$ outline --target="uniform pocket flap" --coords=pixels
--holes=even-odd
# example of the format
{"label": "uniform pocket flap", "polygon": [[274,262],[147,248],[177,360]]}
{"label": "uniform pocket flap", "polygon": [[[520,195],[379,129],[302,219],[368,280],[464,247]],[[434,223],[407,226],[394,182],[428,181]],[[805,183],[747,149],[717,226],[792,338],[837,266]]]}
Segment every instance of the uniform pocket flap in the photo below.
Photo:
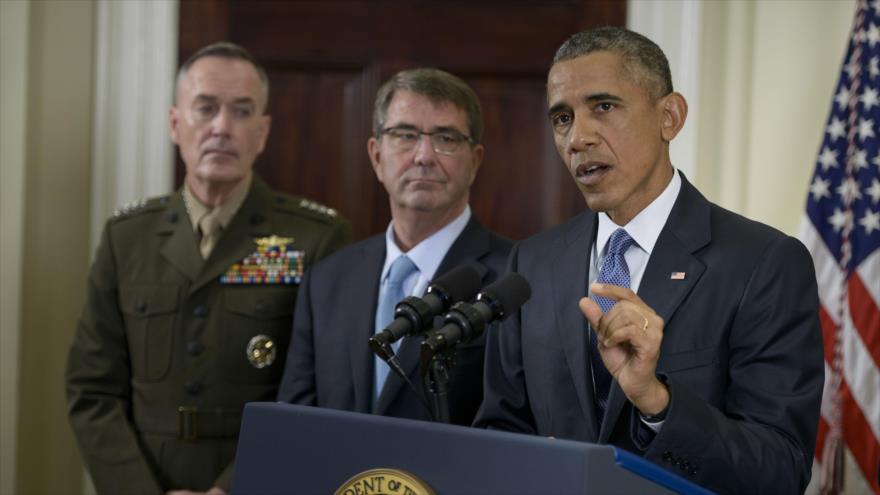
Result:
{"label": "uniform pocket flap", "polygon": [[230,290],[225,293],[225,306],[229,311],[254,318],[269,319],[283,317],[288,317],[292,315],[295,298],[295,289],[286,288],[281,290],[257,291],[250,290],[244,291]]}
{"label": "uniform pocket flap", "polygon": [[159,285],[147,285],[143,286],[137,286],[121,287],[119,292],[120,308],[125,313],[137,317],[147,317],[176,311],[178,306],[178,294],[179,288],[175,286]]}

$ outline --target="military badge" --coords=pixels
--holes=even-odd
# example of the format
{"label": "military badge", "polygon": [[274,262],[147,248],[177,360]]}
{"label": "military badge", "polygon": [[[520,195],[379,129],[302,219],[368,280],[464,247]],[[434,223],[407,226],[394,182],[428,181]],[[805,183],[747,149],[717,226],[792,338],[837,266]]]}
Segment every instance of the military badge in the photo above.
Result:
{"label": "military badge", "polygon": [[141,199],[132,201],[125,204],[116,209],[112,214],[113,217],[119,217],[135,211],[143,207],[147,204],[148,200],[146,199]]}
{"label": "military badge", "polygon": [[293,249],[293,238],[274,236],[253,239],[257,246],[257,251],[247,256],[239,262],[231,265],[220,278],[221,284],[272,284],[295,285],[300,283],[304,272],[303,260],[304,251]]}
{"label": "military badge", "polygon": [[248,344],[246,350],[248,360],[253,367],[260,369],[270,366],[274,362],[276,355],[276,348],[273,340],[265,335],[261,334],[253,337]]}

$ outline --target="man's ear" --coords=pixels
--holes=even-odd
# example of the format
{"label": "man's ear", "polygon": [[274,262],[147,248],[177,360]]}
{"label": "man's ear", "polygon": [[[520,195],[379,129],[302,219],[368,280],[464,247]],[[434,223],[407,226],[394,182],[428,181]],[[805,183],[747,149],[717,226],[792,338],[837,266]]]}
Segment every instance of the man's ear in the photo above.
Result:
{"label": "man's ear", "polygon": [[381,183],[383,180],[381,173],[380,161],[381,157],[381,145],[375,137],[370,137],[367,144],[368,154],[375,174],[377,178]]}
{"label": "man's ear", "polygon": [[673,92],[663,97],[658,102],[661,113],[661,135],[665,142],[671,142],[676,136],[682,128],[686,120],[688,109],[687,103],[681,93]]}
{"label": "man's ear", "polygon": [[470,183],[472,184],[474,180],[482,162],[484,155],[484,147],[482,144],[478,144],[473,147],[472,151],[473,165],[471,172],[471,176]]}
{"label": "man's ear", "polygon": [[258,149],[258,153],[263,153],[271,127],[272,120],[270,115],[265,114],[260,116],[260,131],[261,135]]}
{"label": "man's ear", "polygon": [[174,144],[179,144],[178,139],[177,130],[180,117],[178,111],[176,107],[172,106],[169,111],[169,126],[171,139]]}

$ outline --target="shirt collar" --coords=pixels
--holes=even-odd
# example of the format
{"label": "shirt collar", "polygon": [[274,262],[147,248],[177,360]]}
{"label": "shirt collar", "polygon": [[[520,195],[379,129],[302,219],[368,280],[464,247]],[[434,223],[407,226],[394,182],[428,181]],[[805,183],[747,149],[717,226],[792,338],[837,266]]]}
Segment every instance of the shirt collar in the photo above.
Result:
{"label": "shirt collar", "polygon": [[210,212],[215,211],[215,214],[222,228],[226,228],[245,200],[250,190],[253,176],[253,172],[249,171],[243,181],[232,192],[225,202],[213,209],[200,202],[190,190],[188,186],[184,185],[183,192],[183,196],[189,218],[194,231],[198,230],[199,221]]}
{"label": "shirt collar", "polygon": [[597,232],[596,245],[597,253],[601,254],[605,252],[606,245],[613,232],[619,228],[623,228],[642,249],[650,255],[670,213],[681,188],[681,180],[678,171],[674,169],[673,177],[661,194],[628,223],[622,227],[615,224],[605,212],[599,213],[599,224]]}
{"label": "shirt collar", "polygon": [[[394,260],[402,254],[406,254],[415,264],[424,280],[432,280],[442,260],[454,242],[465,228],[471,216],[471,209],[467,204],[464,211],[452,221],[405,253],[401,251],[394,240],[393,221],[389,223],[385,236],[386,244],[386,256],[380,280],[384,281]],[[442,256],[437,255],[442,252]]]}

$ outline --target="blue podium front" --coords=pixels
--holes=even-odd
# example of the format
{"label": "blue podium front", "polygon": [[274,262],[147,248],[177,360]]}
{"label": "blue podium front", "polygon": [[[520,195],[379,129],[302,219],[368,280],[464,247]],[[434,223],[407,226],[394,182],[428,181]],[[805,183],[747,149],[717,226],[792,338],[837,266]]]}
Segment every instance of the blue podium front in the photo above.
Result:
{"label": "blue podium front", "polygon": [[251,403],[246,405],[238,447],[232,494],[317,494],[372,495],[389,494],[414,495],[420,492],[442,494],[618,494],[711,493],[698,486],[632,454],[608,446],[533,436],[278,403]]}

